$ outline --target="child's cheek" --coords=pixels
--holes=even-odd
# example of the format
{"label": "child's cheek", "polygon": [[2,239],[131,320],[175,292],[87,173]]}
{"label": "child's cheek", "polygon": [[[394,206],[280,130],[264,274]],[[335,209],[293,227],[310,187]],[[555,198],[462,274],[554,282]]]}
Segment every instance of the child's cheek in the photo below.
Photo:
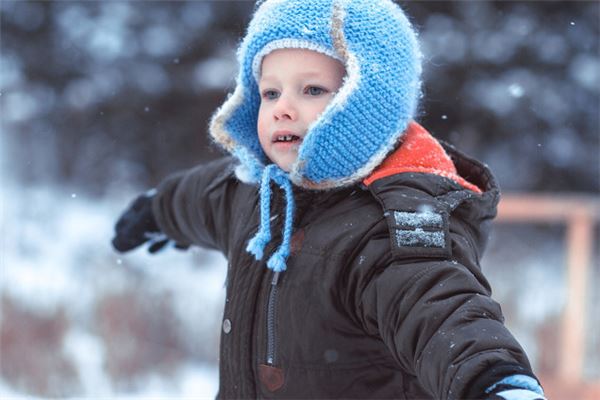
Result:
{"label": "child's cheek", "polygon": [[259,110],[257,125],[257,131],[260,144],[265,150],[265,146],[270,140],[268,133],[269,129],[267,124],[265,112],[262,107]]}
{"label": "child's cheek", "polygon": [[309,117],[310,119],[309,123],[311,123],[318,119],[326,108],[332,99],[330,96],[324,96],[320,101],[315,103],[313,106]]}

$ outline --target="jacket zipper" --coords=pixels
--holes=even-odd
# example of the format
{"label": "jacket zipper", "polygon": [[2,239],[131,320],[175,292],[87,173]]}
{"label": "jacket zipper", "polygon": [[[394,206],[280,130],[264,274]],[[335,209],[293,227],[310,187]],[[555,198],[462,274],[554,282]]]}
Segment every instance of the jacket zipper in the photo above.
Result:
{"label": "jacket zipper", "polygon": [[273,366],[275,362],[276,350],[276,339],[275,324],[276,314],[275,316],[278,290],[277,284],[279,279],[280,272],[275,272],[274,271],[268,300],[267,311],[267,359],[266,361],[268,365]]}

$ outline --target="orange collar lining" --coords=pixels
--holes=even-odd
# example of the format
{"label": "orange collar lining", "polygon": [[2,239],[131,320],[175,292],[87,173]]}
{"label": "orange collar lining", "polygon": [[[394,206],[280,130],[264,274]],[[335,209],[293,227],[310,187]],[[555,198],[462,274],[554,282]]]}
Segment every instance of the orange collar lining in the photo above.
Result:
{"label": "orange collar lining", "polygon": [[378,180],[392,175],[411,172],[432,174],[449,178],[467,189],[479,193],[483,193],[480,188],[458,175],[456,168],[454,164],[439,142],[425,129],[415,121],[411,121],[406,131],[402,137],[402,143],[399,148],[389,155],[363,182],[367,186]]}

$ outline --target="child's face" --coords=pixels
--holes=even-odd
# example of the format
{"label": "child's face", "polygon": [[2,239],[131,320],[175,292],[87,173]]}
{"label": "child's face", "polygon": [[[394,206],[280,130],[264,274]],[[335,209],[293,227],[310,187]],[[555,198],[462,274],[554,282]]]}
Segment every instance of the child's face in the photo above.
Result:
{"label": "child's face", "polygon": [[289,172],[298,155],[298,150],[310,124],[318,118],[341,86],[345,71],[343,65],[335,59],[314,51],[302,49],[278,49],[263,58],[259,86],[261,98],[257,127],[260,144],[268,157],[283,170]]}

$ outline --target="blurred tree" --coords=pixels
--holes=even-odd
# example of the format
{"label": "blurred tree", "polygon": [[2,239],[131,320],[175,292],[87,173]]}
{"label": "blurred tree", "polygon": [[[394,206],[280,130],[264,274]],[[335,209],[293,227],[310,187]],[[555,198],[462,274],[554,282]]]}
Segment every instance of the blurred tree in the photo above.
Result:
{"label": "blurred tree", "polygon": [[497,174],[503,187],[509,190],[561,191],[598,191],[600,187],[599,169],[600,135],[600,46],[599,35],[600,3],[583,1],[523,2],[402,2],[420,28],[425,55],[425,96],[423,106],[423,123],[439,137],[446,139],[489,163]]}

